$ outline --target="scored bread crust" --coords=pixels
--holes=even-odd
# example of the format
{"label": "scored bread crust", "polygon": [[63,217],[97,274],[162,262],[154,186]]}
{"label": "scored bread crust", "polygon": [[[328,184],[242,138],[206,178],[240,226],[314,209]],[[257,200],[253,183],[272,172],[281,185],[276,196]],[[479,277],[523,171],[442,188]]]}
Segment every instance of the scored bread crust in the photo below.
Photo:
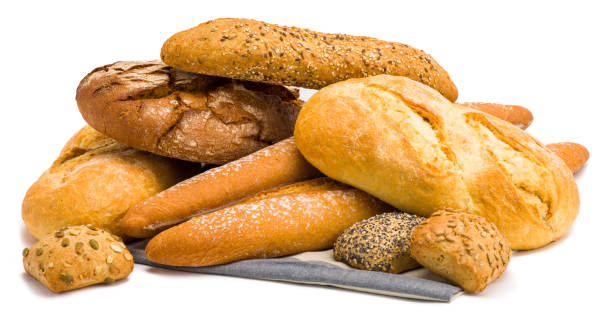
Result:
{"label": "scored bread crust", "polygon": [[197,172],[200,167],[196,164],[167,158],[136,150],[103,135],[87,125],[73,136],[67,143],[56,160],[27,191],[22,204],[22,217],[29,232],[38,239],[65,226],[89,224],[106,229],[117,235],[125,236],[119,227],[119,220],[129,207]]}
{"label": "scored bread crust", "polygon": [[484,217],[495,224],[511,243],[513,249],[530,249],[539,247],[557,239],[567,232],[577,215],[579,204],[578,191],[571,172],[561,159],[528,134],[505,121],[473,109],[451,103],[433,89],[403,77],[382,75],[345,81],[324,88],[310,98],[301,111],[296,124],[295,135],[296,145],[307,160],[329,177],[359,188],[404,211],[426,217],[443,208],[461,209]]}
{"label": "scored bread crust", "polygon": [[222,164],[239,158],[292,135],[294,123],[302,102],[297,99],[297,91],[292,91],[284,87],[258,83],[246,82],[184,72],[165,65],[159,61],[123,61],[97,68],[83,78],[77,90],[76,99],[83,118],[96,130],[129,146],[165,156],[196,162]]}
{"label": "scored bread crust", "polygon": [[150,240],[145,251],[147,258],[156,263],[178,266],[202,266],[220,264],[251,258],[268,258],[315,250],[330,248],[337,236],[349,226],[365,218],[390,210],[388,205],[359,190],[326,178],[320,178],[285,186],[258,194],[235,205],[197,217],[162,232]]}
{"label": "scored bread crust", "polygon": [[175,34],[164,43],[161,52],[161,58],[167,64],[187,71],[231,78],[318,89],[330,84],[347,79],[384,74],[405,76],[428,85],[437,90],[450,100],[456,101],[458,93],[456,87],[445,70],[428,54],[423,51],[401,43],[384,41],[369,37],[322,33],[302,28],[282,26],[249,19],[229,18],[220,18],[203,23],[195,27]]}

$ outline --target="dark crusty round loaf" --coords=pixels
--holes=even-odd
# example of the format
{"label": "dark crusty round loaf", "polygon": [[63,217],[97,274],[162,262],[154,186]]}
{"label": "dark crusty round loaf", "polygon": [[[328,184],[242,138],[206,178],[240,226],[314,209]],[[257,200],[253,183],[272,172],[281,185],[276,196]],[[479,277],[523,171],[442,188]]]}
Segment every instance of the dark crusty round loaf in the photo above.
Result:
{"label": "dark crusty round loaf", "polygon": [[384,41],[369,37],[321,33],[302,28],[281,26],[248,19],[222,18],[206,22],[188,30],[177,33],[166,41],[161,50],[161,58],[165,63],[183,70],[217,76],[318,89],[330,84],[352,78],[358,78],[382,74],[405,76],[434,88],[451,101],[456,101],[458,93],[456,87],[445,70],[429,55],[423,51],[404,44]]}
{"label": "dark crusty round loaf", "polygon": [[224,164],[291,136],[301,101],[297,100],[297,91],[292,91],[284,87],[252,82],[243,82],[230,79],[183,72],[165,65],[158,61],[135,62],[118,62],[95,69],[82,80],[77,90],[76,99],[82,116],[96,130],[129,146],[161,155],[190,161],[217,164]]}
{"label": "dark crusty round loaf", "polygon": [[411,241],[412,246],[411,255],[416,261],[428,269],[460,286],[466,291],[479,292],[485,289],[488,284],[500,277],[507,267],[512,252],[509,241],[505,239],[494,224],[479,216],[464,212],[446,209],[435,213],[412,230]]}
{"label": "dark crusty round loaf", "polygon": [[391,212],[377,215],[359,222],[348,228],[339,236],[334,245],[334,258],[351,266],[359,269],[393,273],[400,273],[418,267],[418,263],[410,257],[410,236],[413,228],[426,218],[402,212]]}

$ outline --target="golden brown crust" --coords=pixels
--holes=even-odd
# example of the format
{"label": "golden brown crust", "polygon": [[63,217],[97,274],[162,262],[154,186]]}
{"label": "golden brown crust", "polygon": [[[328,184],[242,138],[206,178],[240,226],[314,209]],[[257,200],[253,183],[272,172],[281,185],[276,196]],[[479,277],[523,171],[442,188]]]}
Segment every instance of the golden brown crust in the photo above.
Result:
{"label": "golden brown crust", "polygon": [[466,102],[458,104],[474,109],[479,110],[504,120],[509,122],[517,126],[522,129],[526,129],[533,122],[533,115],[528,109],[517,105],[505,105],[492,103],[474,102]]}
{"label": "golden brown crust", "polygon": [[240,159],[202,173],[186,180],[143,201],[130,208],[121,221],[122,230],[130,236],[142,238],[150,237],[193,216],[225,206],[253,194],[275,187],[322,176],[319,171],[310,165],[301,155],[297,149],[293,138],[289,138]]}
{"label": "golden brown crust", "polygon": [[301,104],[294,92],[282,87],[188,73],[167,66],[158,61],[118,62],[95,69],[84,78],[79,85],[76,97],[79,108],[85,120],[94,128],[106,135],[130,146],[161,155],[190,161],[217,164],[222,164],[239,158],[292,135],[294,123]]}
{"label": "golden brown crust", "polygon": [[467,291],[474,292],[479,292],[485,289],[488,284],[500,277],[508,265],[512,251],[509,243],[497,229],[495,225],[481,217],[460,211],[444,210],[435,213],[429,218],[415,227],[411,236],[411,256],[422,265],[433,272],[457,284]]}
{"label": "golden brown crust", "polygon": [[88,224],[107,229],[117,235],[124,236],[118,225],[120,218],[129,207],[195,173],[199,169],[198,165],[182,161],[169,159],[133,149],[101,134],[87,125],[71,138],[53,164],[28,190],[22,204],[22,217],[29,232],[35,237],[40,238],[63,227],[77,225]]}
{"label": "golden brown crust", "polygon": [[587,148],[577,143],[569,142],[563,142],[559,143],[546,144],[546,147],[560,157],[567,165],[573,173],[575,173],[582,168],[589,158],[590,154]]}
{"label": "golden brown crust", "polygon": [[159,234],[150,240],[145,251],[147,258],[156,263],[180,266],[206,266],[253,258],[267,258],[329,248],[340,233],[345,229],[356,222],[379,213],[389,210],[389,206],[361,191],[325,178],[321,178],[289,185],[269,192],[263,192],[248,200],[226,208],[194,218]]}
{"label": "golden brown crust", "polygon": [[384,41],[368,37],[321,33],[302,28],[281,26],[248,19],[222,18],[206,22],[188,30],[177,33],[166,41],[161,51],[161,58],[167,64],[187,71],[231,78],[318,89],[330,84],[351,78],[356,78],[384,74],[405,76],[428,85],[437,90],[450,100],[455,102],[458,93],[454,84],[445,70],[428,54],[405,44]]}
{"label": "golden brown crust", "polygon": [[119,237],[115,236],[109,232],[90,226],[74,226],[61,229],[44,237],[30,248],[23,249],[23,264],[26,271],[53,292],[61,292],[100,283],[110,283],[128,276],[133,269],[134,264],[132,256]]}
{"label": "golden brown crust", "polygon": [[495,224],[511,243],[513,249],[533,249],[547,244],[565,234],[577,216],[579,204],[578,191],[571,172],[561,159],[528,134],[507,122],[479,111],[451,103],[433,89],[403,77],[381,75],[360,79],[352,79],[326,87],[311,97],[301,110],[295,129],[295,140],[299,150],[310,163],[330,177],[361,189],[406,212],[426,216],[445,208],[461,209],[484,217]]}
{"label": "golden brown crust", "polygon": [[425,219],[425,218],[401,212],[391,212],[377,215],[357,223],[348,228],[339,236],[334,245],[334,256],[335,260],[343,262],[355,268],[366,270],[393,273],[400,273],[420,266],[410,255],[410,238],[413,228]]}

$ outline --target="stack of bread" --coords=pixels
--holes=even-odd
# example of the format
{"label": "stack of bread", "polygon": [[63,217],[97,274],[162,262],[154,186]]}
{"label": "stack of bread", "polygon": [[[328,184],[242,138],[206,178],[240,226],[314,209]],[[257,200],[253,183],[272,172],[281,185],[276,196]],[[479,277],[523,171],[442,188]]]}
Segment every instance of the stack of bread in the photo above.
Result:
{"label": "stack of bread", "polygon": [[[245,19],[215,19],[170,37],[161,49],[161,61],[118,62],[92,70],[79,84],[75,101],[87,125],[71,139],[51,166],[28,191],[21,210],[27,229],[41,241],[23,252],[25,270],[55,292],[126,278],[134,264],[122,241],[150,237],[146,250],[148,260],[172,266],[206,266],[254,258],[269,258],[334,247],[335,258],[359,269],[396,273],[423,266],[470,291],[481,291],[505,271],[512,249],[536,249],[566,234],[578,212],[578,192],[572,176],[589,157],[585,148],[572,142],[545,146],[524,131],[534,118],[524,107],[482,103],[455,103],[459,92],[445,70],[428,54],[407,45],[370,38],[317,32]],[[304,104],[295,87],[321,89]]]}

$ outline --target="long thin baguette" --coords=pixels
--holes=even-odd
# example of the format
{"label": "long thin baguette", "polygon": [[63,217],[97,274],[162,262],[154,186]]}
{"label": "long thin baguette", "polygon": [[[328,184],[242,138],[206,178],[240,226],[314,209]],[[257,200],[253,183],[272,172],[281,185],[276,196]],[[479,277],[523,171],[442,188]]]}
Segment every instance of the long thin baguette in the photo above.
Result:
{"label": "long thin baguette", "polygon": [[528,109],[517,105],[505,105],[492,103],[474,102],[459,103],[459,105],[465,106],[474,109],[479,110],[502,119],[515,125],[522,129],[526,129],[530,125],[533,120],[533,115]]}
{"label": "long thin baguette", "polygon": [[330,248],[337,237],[347,228],[356,222],[391,209],[388,205],[359,190],[327,178],[320,178],[285,186],[271,191],[261,193],[238,204],[197,217],[163,232],[154,237],[148,244],[145,251],[147,258],[156,263],[179,266],[201,266],[221,264],[244,259],[275,257],[307,251]]}
{"label": "long thin baguette", "polygon": [[586,147],[576,143],[570,142],[563,142],[559,143],[546,144],[546,147],[557,155],[563,160],[573,173],[576,173],[586,162],[589,158],[589,152]]}
{"label": "long thin baguette", "polygon": [[195,215],[219,208],[261,191],[279,186],[322,176],[319,171],[310,165],[301,155],[297,149],[293,138],[289,138],[240,159],[210,170],[182,182],[130,208],[121,221],[121,226],[124,231],[131,236],[139,238],[151,237],[160,232]]}

